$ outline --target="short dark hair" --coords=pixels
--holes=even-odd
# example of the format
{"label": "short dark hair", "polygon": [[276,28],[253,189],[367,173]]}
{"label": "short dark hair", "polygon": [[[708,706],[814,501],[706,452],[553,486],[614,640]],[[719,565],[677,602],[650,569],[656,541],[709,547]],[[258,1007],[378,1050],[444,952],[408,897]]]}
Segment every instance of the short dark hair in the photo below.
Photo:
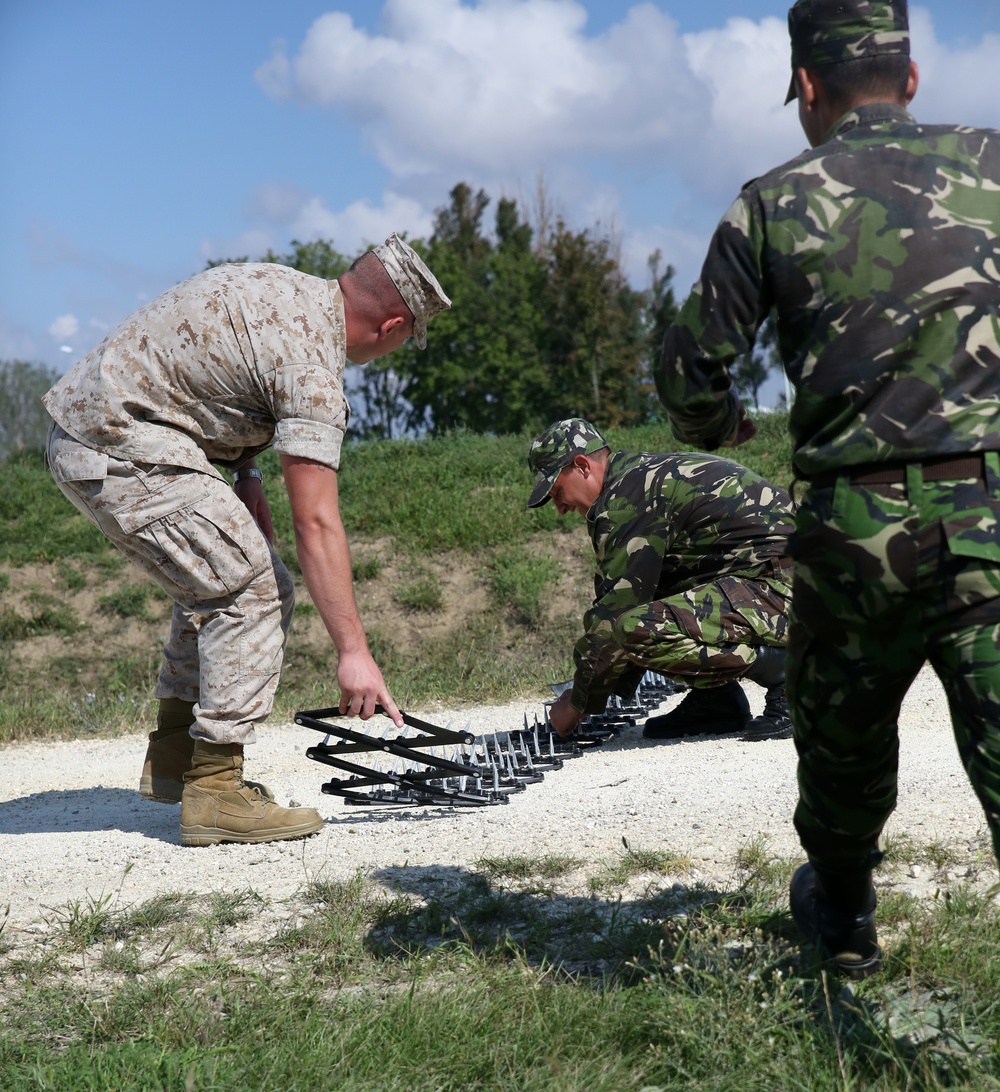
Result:
{"label": "short dark hair", "polygon": [[905,100],[910,60],[909,56],[897,54],[887,54],[857,58],[853,60],[818,66],[812,70],[834,107],[842,107],[846,113],[857,100],[878,98],[890,102],[901,102]]}
{"label": "short dark hair", "polygon": [[369,250],[357,258],[344,275],[353,283],[355,290],[375,302],[384,309],[402,314],[411,314],[398,289],[387,272],[382,262],[373,251]]}

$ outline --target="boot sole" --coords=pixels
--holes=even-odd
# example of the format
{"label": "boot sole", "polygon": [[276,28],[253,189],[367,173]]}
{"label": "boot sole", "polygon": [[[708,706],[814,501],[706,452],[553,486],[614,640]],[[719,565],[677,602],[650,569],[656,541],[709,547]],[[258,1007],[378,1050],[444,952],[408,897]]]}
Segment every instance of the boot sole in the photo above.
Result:
{"label": "boot sole", "polygon": [[728,723],[701,726],[679,731],[669,729],[659,730],[654,726],[653,730],[647,733],[644,727],[642,734],[644,739],[670,741],[668,740],[691,739],[702,737],[714,737],[740,734],[746,731],[747,723]]}
{"label": "boot sole", "polygon": [[793,738],[793,729],[789,727],[787,728],[770,730],[757,733],[753,732],[746,732],[741,736],[742,741],[749,742],[756,742],[772,740],[780,740]]}
{"label": "boot sole", "polygon": [[244,833],[237,833],[219,828],[203,826],[180,826],[180,843],[185,846],[203,846],[227,843],[238,844],[254,844],[285,840],[294,840],[310,836],[319,832],[323,825],[321,821],[301,824],[297,827],[288,827],[260,830]]}

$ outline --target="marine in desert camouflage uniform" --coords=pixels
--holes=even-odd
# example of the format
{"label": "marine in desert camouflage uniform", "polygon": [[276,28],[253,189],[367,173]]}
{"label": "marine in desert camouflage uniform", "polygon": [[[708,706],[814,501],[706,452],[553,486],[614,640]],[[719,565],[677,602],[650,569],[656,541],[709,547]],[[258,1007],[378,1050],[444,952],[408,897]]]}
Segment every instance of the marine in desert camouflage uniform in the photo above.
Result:
{"label": "marine in desert camouflage uniform", "polygon": [[[559,734],[570,734],[584,715],[604,710],[610,693],[631,694],[643,672],[650,669],[694,688],[673,712],[649,719],[643,729],[647,738],[675,738],[686,735],[745,731],[750,739],[774,738],[790,732],[784,698],[784,651],[791,568],[785,554],[791,526],[790,497],[745,467],[718,457],[696,453],[662,454],[612,452],[591,423],[573,417],[553,424],[532,443],[527,463],[537,478],[527,506],[536,508],[552,500],[561,514],[575,510],[585,517],[597,560],[594,604],[584,615],[584,633],[574,649],[576,669],[572,688],[549,712]],[[736,680],[749,678],[768,689],[764,713],[751,723],[748,702]]]}
{"label": "marine in desert camouflage uniform", "polygon": [[655,378],[678,439],[712,449],[747,432],[727,371],[774,308],[781,356],[797,394],[790,415],[795,475],[805,483],[791,549],[797,564],[789,645],[789,698],[799,758],[799,801],[794,822],[809,859],[793,882],[792,907],[801,925],[821,938],[844,969],[861,977],[878,967],[871,868],[879,861],[879,835],[897,800],[898,712],[904,695],[926,659],[947,691],[956,742],[1000,852],[1000,133],[950,125],[920,125],[905,109],[917,88],[917,67],[910,62],[906,2],[801,0],[789,12],[793,75],[790,89],[812,150],[746,185],[716,230],[699,282],[667,337]]}
{"label": "marine in desert camouflage uniform", "polygon": [[[158,728],[151,736],[139,792],[149,799],[181,803],[181,842],[264,841],[312,833],[322,823],[314,809],[280,809],[264,786],[242,782],[243,745],[255,742],[255,727],[271,710],[293,607],[292,579],[271,546],[271,519],[254,456],[271,445],[278,452],[292,509],[299,559],[307,587],[337,649],[342,712],[369,718],[377,702],[398,722],[402,719],[369,652],[353,597],[349,551],[337,503],[337,472],[350,410],[343,391],[344,360],[361,363],[390,352],[411,335],[423,348],[428,320],[451,303],[413,249],[393,235],[332,282],[274,264],[225,264],[192,277],[131,315],[56,385],[43,400],[53,419],[46,456],[61,491],[174,600],[172,625],[157,686]],[[219,467],[235,472],[233,489]]]}

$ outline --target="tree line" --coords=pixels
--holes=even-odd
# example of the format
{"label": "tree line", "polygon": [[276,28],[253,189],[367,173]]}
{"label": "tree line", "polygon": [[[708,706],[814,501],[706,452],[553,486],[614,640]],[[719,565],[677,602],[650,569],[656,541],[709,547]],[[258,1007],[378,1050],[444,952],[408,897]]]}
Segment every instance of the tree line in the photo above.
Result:
{"label": "tree line", "polygon": [[[423,256],[453,301],[452,309],[435,317],[424,352],[409,343],[387,358],[347,369],[345,383],[352,408],[352,432],[363,437],[438,434],[459,430],[502,434],[542,428],[559,417],[584,416],[604,428],[647,423],[660,416],[651,372],[666,330],[679,310],[673,290],[674,270],[657,250],[648,257],[649,283],[643,290],[630,285],[621,268],[614,238],[596,229],[572,230],[561,217],[550,218],[543,209],[538,228],[532,227],[511,198],[497,201],[490,232],[485,222],[492,198],[461,182],[451,190],[449,204],[437,210],[430,238],[407,240]],[[327,240],[294,242],[286,255],[268,251],[262,258],[330,279],[340,275],[351,262]],[[775,364],[774,339],[768,324],[754,349],[733,367],[734,380],[744,399],[756,406],[760,390]]]}
{"label": "tree line", "polygon": [[[501,197],[487,227],[491,197],[461,182],[452,189],[447,205],[437,210],[430,238],[408,240],[427,262],[454,303],[452,309],[435,317],[425,352],[409,343],[386,359],[346,369],[345,383],[352,408],[351,433],[368,439],[446,433],[458,430],[500,434],[538,429],[563,416],[582,416],[605,428],[657,421],[660,411],[651,374],[665,331],[677,314],[672,268],[657,250],[648,257],[648,285],[632,287],[623,273],[614,237],[597,229],[575,230],[543,209],[534,228],[512,199]],[[0,361],[0,457],[25,446],[39,446],[44,438],[44,410],[33,404],[56,377],[50,369],[17,361]],[[280,263],[329,280],[338,277],[351,263],[328,239],[303,243],[293,239],[289,253],[269,252],[252,260]],[[773,336],[767,324],[754,350],[733,367],[734,380],[746,402],[756,405],[761,387],[777,363]],[[208,266],[251,259],[245,256],[208,262]]]}

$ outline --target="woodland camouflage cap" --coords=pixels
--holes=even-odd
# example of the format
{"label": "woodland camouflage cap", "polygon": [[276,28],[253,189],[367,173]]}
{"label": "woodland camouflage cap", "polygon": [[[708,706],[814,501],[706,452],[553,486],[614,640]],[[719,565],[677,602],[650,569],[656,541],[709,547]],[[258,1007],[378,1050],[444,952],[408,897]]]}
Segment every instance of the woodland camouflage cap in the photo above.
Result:
{"label": "woodland camouflage cap", "polygon": [[576,454],[589,454],[607,447],[607,442],[588,421],[580,418],[572,418],[559,421],[551,425],[531,443],[528,458],[529,469],[536,474],[535,484],[527,504],[529,508],[539,507],[548,502],[551,488],[560,471],[571,463]]}
{"label": "woodland camouflage cap", "polygon": [[786,103],[798,96],[793,72],[801,67],[814,67],[880,55],[910,55],[908,25],[907,0],[799,0],[788,12],[788,24],[791,43],[791,63],[793,74]]}
{"label": "woodland camouflage cap", "polygon": [[435,315],[451,307],[451,302],[426,264],[412,248],[393,233],[385,242],[374,248],[374,253],[379,258],[412,314],[414,319],[414,340],[420,349],[426,349],[426,325]]}

